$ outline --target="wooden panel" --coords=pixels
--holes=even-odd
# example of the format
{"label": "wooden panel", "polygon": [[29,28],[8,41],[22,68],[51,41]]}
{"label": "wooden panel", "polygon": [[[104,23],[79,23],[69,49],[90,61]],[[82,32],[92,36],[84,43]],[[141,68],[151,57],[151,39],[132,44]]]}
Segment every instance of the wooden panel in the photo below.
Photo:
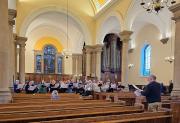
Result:
{"label": "wooden panel", "polygon": [[47,74],[33,73],[26,73],[25,78],[26,81],[30,81],[41,82],[43,80],[47,81],[48,82],[54,79],[55,80],[57,81],[62,80],[64,81],[65,80],[71,79],[72,77],[72,75],[60,74]]}
{"label": "wooden panel", "polygon": [[179,101],[173,102],[171,102],[171,106],[173,115],[173,123],[180,123],[180,99]]}

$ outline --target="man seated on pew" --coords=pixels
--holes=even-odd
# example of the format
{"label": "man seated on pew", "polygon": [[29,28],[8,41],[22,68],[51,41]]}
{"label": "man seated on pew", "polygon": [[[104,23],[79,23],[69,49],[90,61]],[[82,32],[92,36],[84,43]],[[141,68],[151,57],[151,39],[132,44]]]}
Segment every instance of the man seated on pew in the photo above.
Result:
{"label": "man seated on pew", "polygon": [[149,82],[148,84],[142,92],[141,90],[141,94],[144,96],[146,96],[146,98],[148,105],[148,110],[151,111],[156,111],[160,109],[161,107],[161,87],[160,83],[156,82],[156,76],[154,75],[150,75],[147,79],[148,83]]}
{"label": "man seated on pew", "polygon": [[53,93],[51,92],[55,90],[59,91],[60,86],[59,82],[57,82],[54,80],[52,80],[50,86],[50,92]]}
{"label": "man seated on pew", "polygon": [[51,100],[59,100],[58,90],[57,92],[57,90],[53,90],[51,94]]}
{"label": "man seated on pew", "polygon": [[34,81],[31,81],[27,83],[25,87],[25,92],[28,94],[33,94],[38,92],[37,84],[36,86],[34,83]]}

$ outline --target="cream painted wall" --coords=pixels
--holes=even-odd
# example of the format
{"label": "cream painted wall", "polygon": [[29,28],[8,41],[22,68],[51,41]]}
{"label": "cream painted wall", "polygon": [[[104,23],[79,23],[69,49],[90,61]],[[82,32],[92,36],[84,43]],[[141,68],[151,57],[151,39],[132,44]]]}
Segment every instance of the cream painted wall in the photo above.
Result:
{"label": "cream painted wall", "polygon": [[[110,27],[108,31],[108,29],[105,29],[104,29],[106,25],[104,24],[109,18],[114,17],[119,21],[120,28],[119,25],[116,29],[116,31],[120,31],[117,33],[119,33],[125,29],[125,25],[124,24],[126,15],[129,7],[132,1],[133,0],[117,0],[117,2],[115,4],[111,5],[109,9],[106,10],[95,16],[96,20],[96,44],[98,44],[102,43],[102,39],[104,38],[104,34],[107,33],[114,32],[114,28],[113,31]],[[108,28],[108,26],[106,27]]]}
{"label": "cream painted wall", "polygon": [[163,45],[160,41],[160,33],[158,29],[153,25],[151,24],[147,24],[149,25],[146,25],[140,30],[135,39],[135,42],[136,46],[132,53],[130,53],[128,54],[128,58],[129,64],[135,64],[133,65],[135,66],[130,69],[128,69],[128,82],[136,84],[140,84],[142,85],[147,84],[146,81],[146,79],[140,75],[140,63],[141,55],[140,57],[141,52],[141,48],[142,48],[144,44],[150,44],[152,47],[151,66],[151,73],[155,74],[157,76],[157,80],[160,82],[162,82],[167,85],[168,85],[169,80],[173,79],[173,63],[171,63],[165,62],[164,58],[172,54],[171,53],[170,49],[171,47],[171,42],[167,42],[169,43]]}
{"label": "cream painted wall", "polygon": [[[169,16],[165,19],[155,15],[149,15],[149,13],[144,13],[137,2],[136,9],[132,9],[133,5],[131,4],[133,0],[118,0],[108,8],[96,15],[95,16],[94,11],[91,5],[90,0],[69,0],[69,11],[71,15],[83,22],[84,27],[87,26],[87,33],[90,32],[90,45],[98,44],[102,43],[102,39],[104,39],[104,34],[112,32],[118,33],[124,30],[128,30],[132,29],[134,32],[133,36],[131,37],[135,48],[133,52],[128,55],[128,63],[135,64],[134,68],[128,69],[128,81],[137,84],[146,84],[144,78],[140,76],[140,54],[141,48],[144,43],[150,43],[152,46],[152,73],[156,74],[159,81],[168,84],[168,81],[172,79],[173,71],[173,64],[170,64],[164,61],[164,57],[172,55],[170,51],[170,43],[163,45],[160,41],[160,30],[167,30],[161,27],[165,25],[170,25]],[[66,47],[66,32],[57,27],[53,25],[54,21],[49,26],[50,19],[46,18],[48,21],[42,25],[38,26],[30,31],[28,29],[28,39],[26,47],[26,72],[34,73],[34,54],[33,47],[36,41],[43,36],[51,36],[61,40],[64,47]],[[51,8],[50,12],[62,11],[66,12],[66,0],[19,0],[17,7],[18,16],[17,17],[17,32],[19,33],[26,19],[34,14],[40,10],[44,9]],[[80,33],[73,33],[76,31],[72,31],[74,36],[71,40],[75,40],[69,46],[73,49],[72,53],[80,53],[78,45],[80,45],[84,39],[83,35]],[[64,64],[65,68],[64,72],[67,74],[72,74],[72,57],[67,58],[69,59],[65,59]],[[157,26],[151,25],[160,21],[156,20],[166,20],[164,24],[160,22],[162,25],[158,30]],[[41,21],[34,21],[35,25],[38,22],[44,22],[40,20]],[[140,16],[133,17],[133,19],[131,15],[138,15]],[[167,26],[171,32],[172,31],[170,26]],[[128,13],[128,9],[131,9],[133,10]],[[164,17],[164,13],[159,15]],[[130,27],[134,25],[135,24],[134,29]],[[140,10],[141,14],[136,11]],[[130,22],[126,22],[128,18]],[[79,7],[80,4],[84,6]],[[47,15],[43,16],[47,18]],[[151,18],[155,16],[155,19]],[[140,20],[136,20],[137,17]],[[44,17],[40,19],[45,19]],[[135,28],[139,27],[140,29]],[[142,15],[146,14],[146,16]],[[148,25],[148,23],[152,23]],[[165,31],[165,33],[169,31]],[[52,16],[49,17],[52,18]]]}
{"label": "cream painted wall", "polygon": [[[44,8],[45,9],[49,7],[53,9],[55,10],[53,11],[62,11],[66,12],[67,10],[66,0],[29,0],[18,0],[17,6],[17,10],[18,14],[17,15],[17,24],[16,22],[17,28],[17,33],[19,33],[22,26],[23,26],[24,22],[27,18],[31,16],[40,10]],[[89,0],[69,0],[69,13],[76,17],[83,22],[88,29],[88,30],[90,34],[90,38],[92,38],[90,44],[94,42],[92,41],[95,41],[95,22],[93,18],[94,14],[94,11],[91,4]],[[84,6],[79,7],[80,4]]]}

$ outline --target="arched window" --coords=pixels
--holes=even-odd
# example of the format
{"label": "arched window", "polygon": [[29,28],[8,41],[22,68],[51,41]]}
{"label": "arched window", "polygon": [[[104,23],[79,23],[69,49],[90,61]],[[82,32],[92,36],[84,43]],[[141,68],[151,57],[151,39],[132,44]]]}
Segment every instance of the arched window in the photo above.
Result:
{"label": "arched window", "polygon": [[47,45],[44,49],[44,73],[48,73],[46,74],[51,73],[55,73],[55,64],[56,54],[56,50],[53,46],[49,45]]}
{"label": "arched window", "polygon": [[151,68],[151,47],[148,43],[148,45],[146,45],[142,48],[141,55],[141,75],[144,76],[149,76],[151,71],[150,72]]}
{"label": "arched window", "polygon": [[57,49],[52,45],[49,44],[45,46],[43,50],[35,50],[35,72],[37,73],[54,74],[62,74],[63,72],[63,57],[61,53],[57,51]]}

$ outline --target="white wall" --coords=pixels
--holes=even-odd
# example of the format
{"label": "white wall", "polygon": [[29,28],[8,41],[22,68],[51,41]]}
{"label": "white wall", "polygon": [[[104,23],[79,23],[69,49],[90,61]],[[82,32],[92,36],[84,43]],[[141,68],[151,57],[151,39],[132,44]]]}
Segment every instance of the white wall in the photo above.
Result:
{"label": "white wall", "polygon": [[128,82],[136,84],[142,84],[142,85],[146,84],[146,79],[140,75],[141,54],[141,50],[144,45],[145,44],[149,44],[152,46],[151,65],[151,73],[156,75],[159,82],[163,82],[164,84],[168,84],[169,80],[173,79],[173,63],[165,62],[164,58],[167,56],[169,56],[171,53],[171,42],[168,42],[168,44],[164,44],[164,45],[160,42],[160,38],[159,38],[161,34],[159,30],[155,26],[151,24],[149,24],[145,25],[140,29],[135,38],[135,42],[136,46],[132,53],[129,53],[128,56],[128,60],[129,64],[134,64],[134,67],[130,69],[128,69]]}
{"label": "white wall", "polygon": [[[82,53],[82,48],[85,40],[84,33],[78,23],[70,17],[69,16],[68,25],[68,36],[67,33],[67,17],[65,14],[56,12],[48,12],[40,15],[33,20],[28,27],[26,34],[26,36],[28,39],[28,41],[26,43],[26,56],[25,63],[26,61],[25,72],[28,73],[33,73],[34,71],[34,47],[37,41],[42,38],[45,37],[50,37],[58,39],[65,49],[69,49],[71,51],[71,55],[73,53]],[[67,58],[69,59],[65,59],[65,74],[72,74],[72,58]],[[68,37],[68,41],[67,43],[67,39]]]}

